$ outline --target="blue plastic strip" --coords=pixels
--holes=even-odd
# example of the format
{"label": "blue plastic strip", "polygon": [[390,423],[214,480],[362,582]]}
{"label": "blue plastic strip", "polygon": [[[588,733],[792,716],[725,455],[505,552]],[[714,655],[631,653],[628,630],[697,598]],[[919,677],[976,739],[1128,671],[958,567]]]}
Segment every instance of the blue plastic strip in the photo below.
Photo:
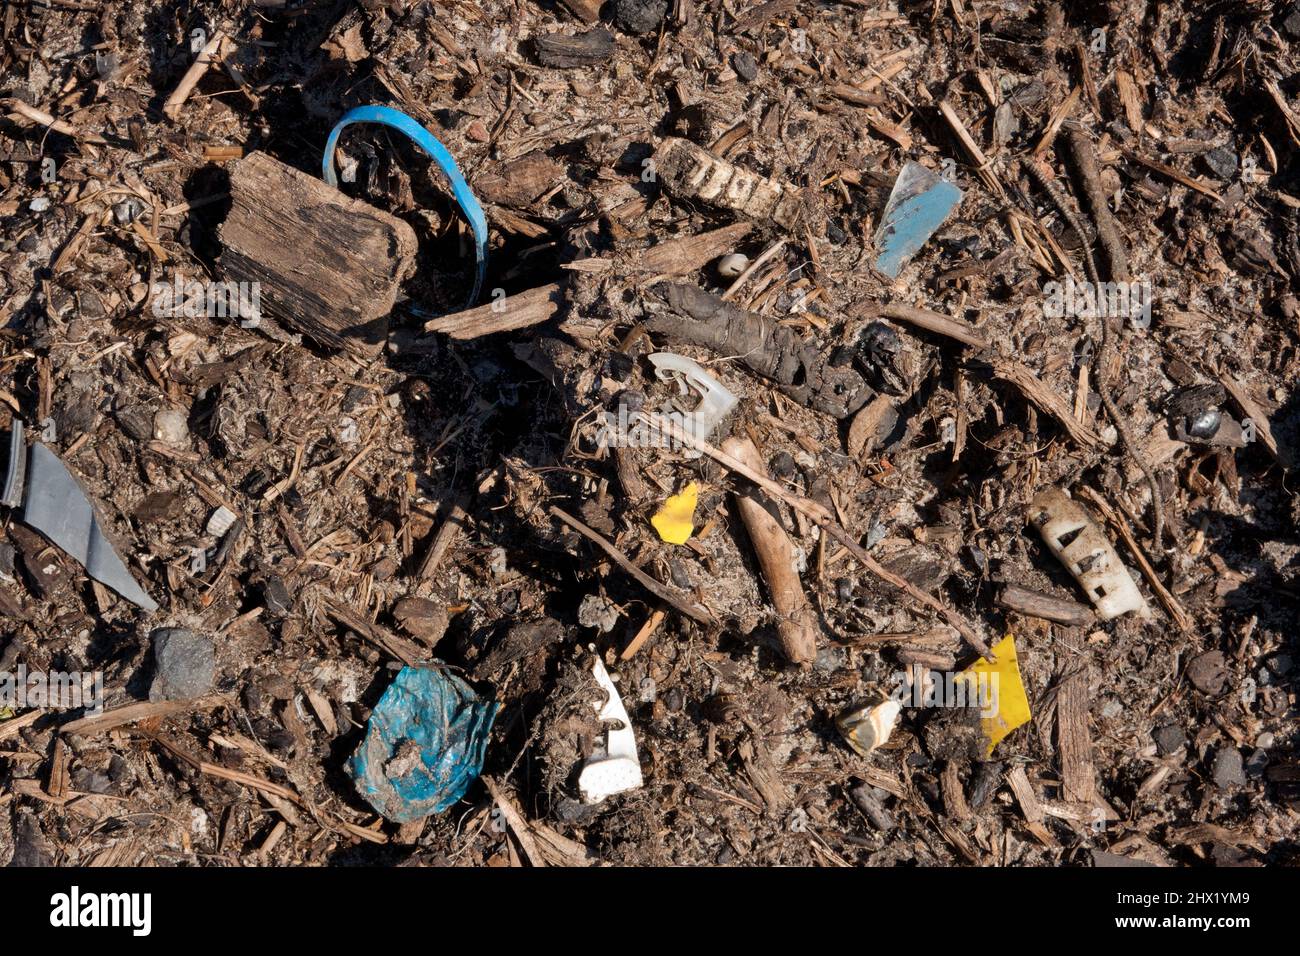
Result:
{"label": "blue plastic strip", "polygon": [[333,128],[327,140],[322,161],[323,178],[329,185],[338,187],[334,167],[334,155],[340,133],[347,126],[356,123],[376,123],[390,127],[403,133],[432,158],[451,183],[453,195],[474,235],[476,260],[476,277],[467,308],[473,306],[478,300],[486,272],[488,248],[488,233],[486,219],[482,209],[463,176],[453,156],[443,144],[414,119],[398,110],[378,105],[355,107],[346,113]]}

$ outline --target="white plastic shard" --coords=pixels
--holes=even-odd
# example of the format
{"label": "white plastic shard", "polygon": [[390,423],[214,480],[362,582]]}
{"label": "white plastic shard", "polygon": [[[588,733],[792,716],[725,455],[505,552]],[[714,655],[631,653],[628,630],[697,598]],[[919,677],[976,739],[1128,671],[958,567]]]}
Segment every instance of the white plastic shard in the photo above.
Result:
{"label": "white plastic shard", "polygon": [[607,725],[606,740],[603,751],[599,749],[586,760],[579,775],[578,784],[583,801],[589,804],[598,803],[613,795],[640,788],[644,782],[638,756],[636,742],[627,713],[617,689],[610,677],[600,656],[596,653],[592,670],[597,681],[607,693],[607,701],[603,705],[597,705],[600,720]]}
{"label": "white plastic shard", "polygon": [[[662,352],[647,356],[655,369],[656,376],[662,381],[678,377],[684,395],[688,386],[701,396],[698,406],[692,411],[684,414],[681,419],[683,429],[693,436],[702,440],[708,440],[714,431],[738,403],[739,398],[705,371],[698,363],[686,357],[674,353]],[[686,458],[698,458],[701,453],[692,449],[684,452]]]}
{"label": "white plastic shard", "polygon": [[1136,610],[1143,619],[1150,618],[1151,612],[1128,570],[1119,557],[1110,541],[1082,507],[1059,488],[1052,487],[1039,492],[1030,504],[1030,521],[1039,531],[1049,549],[1062,562],[1083,588],[1102,620],[1109,620]]}
{"label": "white plastic shard", "polygon": [[91,578],[110,588],[126,599],[151,612],[159,607],[135,580],[105,534],[91,498],[54,452],[41,443],[32,444],[27,474],[29,487],[21,519],[83,565]]}

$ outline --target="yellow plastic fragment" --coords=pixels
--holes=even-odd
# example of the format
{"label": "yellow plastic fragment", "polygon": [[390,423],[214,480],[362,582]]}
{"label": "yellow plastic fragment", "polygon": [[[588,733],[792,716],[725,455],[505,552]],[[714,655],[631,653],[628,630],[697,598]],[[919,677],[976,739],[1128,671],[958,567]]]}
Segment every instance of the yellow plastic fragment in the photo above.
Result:
{"label": "yellow plastic fragment", "polygon": [[1009,633],[991,649],[996,661],[990,662],[981,658],[963,672],[963,676],[980,688],[988,686],[997,709],[993,716],[981,718],[983,732],[989,740],[988,752],[990,756],[997,744],[1013,731],[1029,721],[1032,715],[1018,666],[1018,660],[1013,636]]}
{"label": "yellow plastic fragment", "polygon": [[698,499],[698,484],[692,480],[679,494],[669,497],[651,519],[651,523],[663,541],[676,545],[684,544],[691,536],[693,529],[693,518]]}

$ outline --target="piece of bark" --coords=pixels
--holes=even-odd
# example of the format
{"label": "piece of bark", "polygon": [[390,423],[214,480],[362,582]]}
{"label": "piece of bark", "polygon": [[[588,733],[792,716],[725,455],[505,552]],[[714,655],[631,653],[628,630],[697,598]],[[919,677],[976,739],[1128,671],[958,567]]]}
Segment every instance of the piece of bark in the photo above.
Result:
{"label": "piece of bark", "polygon": [[1054,418],[1075,441],[1087,449],[1096,449],[1102,446],[1101,436],[1091,427],[1078,421],[1073,415],[1072,409],[1066,400],[1047,386],[1028,367],[1013,359],[998,359],[991,363],[994,375],[1016,387],[1030,402]]}
{"label": "piece of bark", "polygon": [[1089,707],[1087,667],[1066,677],[1060,684],[1057,695],[1057,731],[1063,793],[1065,800],[1089,804],[1096,803],[1095,778],[1090,732],[1088,727]]}
{"label": "piece of bark", "polygon": [[1076,626],[1085,626],[1095,622],[1095,615],[1090,608],[1072,600],[1058,598],[1013,585],[1005,585],[997,599],[1001,605],[1018,613],[1060,623]]}
{"label": "piece of bark", "polygon": [[613,35],[601,26],[575,36],[555,33],[535,38],[534,44],[538,59],[543,66],[555,68],[575,68],[595,65],[603,62],[611,57],[615,48]]}
{"label": "piece of bark", "polygon": [[914,326],[958,341],[964,344],[981,350],[989,348],[990,343],[972,327],[967,323],[943,314],[927,309],[899,304],[892,304],[873,310],[876,314]]}
{"label": "piece of bark", "polygon": [[[760,499],[758,491],[736,494],[736,504],[753,546],[777,616],[777,630],[784,653],[791,662],[807,670],[816,658],[816,620],[794,565],[794,548],[786,532]],[[765,471],[761,457],[752,442],[747,439],[730,438],[724,444],[722,450],[756,471]]]}
{"label": "piece of bark", "polygon": [[491,334],[534,326],[550,320],[558,313],[565,298],[566,282],[557,282],[524,291],[515,295],[496,298],[490,303],[432,320],[425,325],[425,331],[445,333],[454,339],[467,340]]}
{"label": "piece of bark", "polygon": [[564,169],[560,164],[540,150],[535,150],[520,157],[497,166],[493,171],[477,176],[474,182],[474,189],[482,201],[512,208],[527,209],[564,179]]}
{"label": "piece of bark", "polygon": [[1057,845],[1045,825],[1045,815],[1034,793],[1023,766],[1017,765],[1008,770],[1007,780],[1025,818],[1027,830],[1045,846],[1051,847]]}
{"label": "piece of bark", "polygon": [[417,241],[411,226],[265,154],[256,151],[237,163],[231,173],[231,211],[218,232],[224,248],[219,261],[227,281],[260,283],[260,314],[302,333],[324,345],[370,356],[381,348],[387,333],[387,322],[402,281],[413,272]]}

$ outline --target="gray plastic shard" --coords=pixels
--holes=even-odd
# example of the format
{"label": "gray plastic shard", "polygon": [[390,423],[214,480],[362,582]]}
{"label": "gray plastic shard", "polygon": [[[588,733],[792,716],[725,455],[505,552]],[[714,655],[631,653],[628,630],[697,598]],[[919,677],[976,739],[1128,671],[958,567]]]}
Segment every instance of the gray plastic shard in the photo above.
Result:
{"label": "gray plastic shard", "polygon": [[26,452],[23,435],[23,427],[21,421],[15,417],[12,422],[7,463],[2,492],[0,492],[0,505],[16,509],[22,504],[26,466]]}
{"label": "gray plastic shard", "polygon": [[92,501],[55,453],[41,443],[32,445],[27,473],[28,492],[22,520],[82,564],[90,577],[148,611],[157,610],[158,606],[136,582],[104,533]]}

